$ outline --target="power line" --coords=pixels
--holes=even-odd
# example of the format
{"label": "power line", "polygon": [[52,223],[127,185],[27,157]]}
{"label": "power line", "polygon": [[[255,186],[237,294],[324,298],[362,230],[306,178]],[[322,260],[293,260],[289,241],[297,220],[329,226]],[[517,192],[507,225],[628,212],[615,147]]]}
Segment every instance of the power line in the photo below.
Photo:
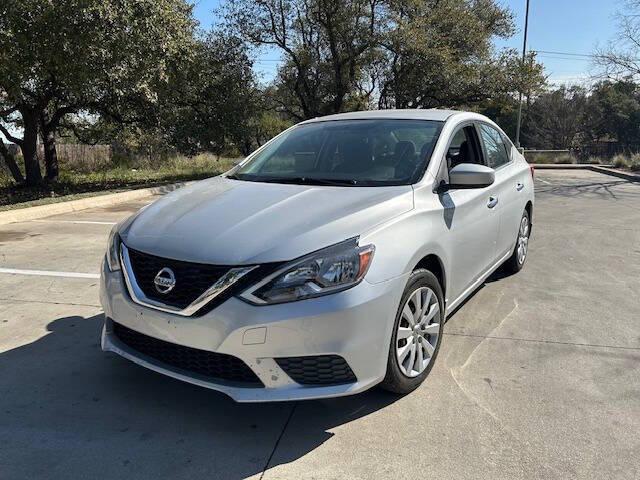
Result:
{"label": "power line", "polygon": [[561,55],[578,57],[595,58],[600,58],[604,57],[603,55],[593,54],[587,54],[571,52],[550,51],[540,50],[530,50],[533,52],[542,54]]}
{"label": "power line", "polygon": [[538,55],[538,56],[544,59],[552,59],[570,61],[589,62],[593,61],[593,59],[587,58],[582,58],[570,57],[554,55],[542,54]]}

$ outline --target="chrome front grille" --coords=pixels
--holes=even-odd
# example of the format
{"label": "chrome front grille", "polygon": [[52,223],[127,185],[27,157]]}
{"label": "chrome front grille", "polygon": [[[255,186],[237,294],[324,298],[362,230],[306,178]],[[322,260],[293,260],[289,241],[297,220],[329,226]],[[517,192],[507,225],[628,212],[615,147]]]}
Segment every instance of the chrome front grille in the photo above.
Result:
{"label": "chrome front grille", "polygon": [[[135,250],[128,249],[133,274],[138,285],[146,297],[173,307],[183,309],[191,304],[226,273],[230,270],[230,267],[219,266],[187,262],[163,258],[152,255]],[[175,276],[175,288],[165,294],[159,293],[154,283],[155,276],[164,268],[170,268]]]}
{"label": "chrome front grille", "polygon": [[[200,315],[206,313],[232,296],[239,293],[275,270],[281,264],[277,263],[235,267],[195,263],[159,257],[147,253],[131,249],[121,242],[120,255],[123,272],[128,291],[133,301],[141,305],[159,310],[184,316]],[[174,279],[174,286],[163,293],[166,288],[156,288],[156,276],[163,270],[171,269]]]}

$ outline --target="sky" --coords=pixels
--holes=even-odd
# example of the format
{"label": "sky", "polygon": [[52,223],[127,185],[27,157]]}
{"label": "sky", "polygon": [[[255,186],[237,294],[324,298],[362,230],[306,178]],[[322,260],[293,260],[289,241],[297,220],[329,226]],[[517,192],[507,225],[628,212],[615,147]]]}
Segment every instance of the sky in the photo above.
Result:
{"label": "sky", "polygon": [[[588,79],[593,67],[589,58],[580,56],[566,54],[592,54],[597,45],[603,46],[615,37],[616,27],[615,12],[623,9],[623,0],[530,0],[528,50],[542,51],[538,54],[538,59],[543,63],[550,82],[557,84],[569,84],[580,83]],[[526,0],[498,0],[501,5],[509,7],[514,14],[518,31],[511,39],[495,41],[497,47],[522,48]],[[214,11],[223,0],[194,0],[194,13],[203,28],[208,28],[216,19]],[[278,54],[274,51],[266,51],[257,59],[256,68],[266,82],[273,77],[277,64]],[[565,54],[552,53],[546,52],[561,52]]]}

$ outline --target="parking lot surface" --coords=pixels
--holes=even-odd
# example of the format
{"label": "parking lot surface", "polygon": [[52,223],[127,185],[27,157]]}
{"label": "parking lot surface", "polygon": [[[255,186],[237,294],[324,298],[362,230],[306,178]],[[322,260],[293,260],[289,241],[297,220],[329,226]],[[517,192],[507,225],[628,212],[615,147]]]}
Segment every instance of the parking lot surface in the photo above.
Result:
{"label": "parking lot surface", "polygon": [[355,397],[311,402],[247,405],[237,404],[221,394],[164,377],[100,350],[99,337],[102,315],[98,300],[98,273],[109,230],[115,223],[155,198],[0,227],[0,479],[34,478],[345,479],[437,478],[441,479],[640,478],[640,184],[586,171],[538,171],[536,178],[536,204],[528,264],[520,274],[506,278],[497,272],[448,320],[440,353],[431,375],[420,388],[403,399],[375,389]]}

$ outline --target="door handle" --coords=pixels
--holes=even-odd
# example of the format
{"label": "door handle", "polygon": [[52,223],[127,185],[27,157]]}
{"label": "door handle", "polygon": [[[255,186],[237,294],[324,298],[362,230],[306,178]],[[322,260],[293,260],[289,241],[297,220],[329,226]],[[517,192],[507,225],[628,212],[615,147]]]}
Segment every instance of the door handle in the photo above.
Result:
{"label": "door handle", "polygon": [[519,182],[516,185],[516,189],[517,191],[521,191],[524,187],[524,184]]}
{"label": "door handle", "polygon": [[498,198],[493,196],[490,196],[487,205],[488,208],[494,208],[498,203]]}

